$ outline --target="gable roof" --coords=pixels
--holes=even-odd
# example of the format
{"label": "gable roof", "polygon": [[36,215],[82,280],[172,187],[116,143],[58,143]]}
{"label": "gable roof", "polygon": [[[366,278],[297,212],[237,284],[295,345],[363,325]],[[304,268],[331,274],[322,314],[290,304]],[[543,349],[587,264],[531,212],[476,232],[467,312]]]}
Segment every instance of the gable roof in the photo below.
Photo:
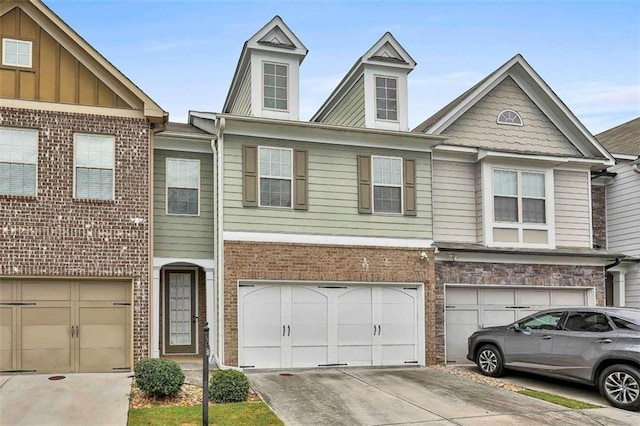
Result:
{"label": "gable roof", "polygon": [[144,114],[151,122],[158,123],[167,122],[168,114],[146,94],[68,25],[40,0],[29,0],[25,1],[7,0],[0,5],[0,15],[7,13],[18,6],[33,20],[46,30],[84,65],[89,69],[98,71],[95,75],[101,76],[104,83],[109,85],[109,77],[117,82],[121,87],[110,87],[117,93],[125,98],[122,87],[133,96],[141,101],[144,106]]}
{"label": "gable roof", "polygon": [[634,119],[598,134],[596,137],[610,152],[618,154],[625,154],[640,155],[640,116],[639,118]]}
{"label": "gable roof", "polygon": [[321,121],[323,117],[327,115],[359,79],[362,76],[365,65],[378,65],[406,69],[410,72],[418,64],[400,44],[390,32],[386,32],[378,41],[359,58],[310,120],[311,121]]}
{"label": "gable roof", "polygon": [[308,53],[308,49],[304,45],[285,23],[280,16],[276,15],[248,40],[244,44],[232,80],[222,111],[229,112],[233,100],[236,96],[242,82],[242,78],[247,71],[250,63],[250,58],[249,51],[254,50],[265,51],[297,56],[300,64]]}
{"label": "gable roof", "polygon": [[585,157],[606,159],[609,164],[614,164],[613,157],[584,126],[540,76],[535,71],[521,55],[517,54],[503,65],[416,127],[412,131],[433,134],[441,134],[454,122],[506,78],[511,77],[525,93],[558,129],[578,150]]}

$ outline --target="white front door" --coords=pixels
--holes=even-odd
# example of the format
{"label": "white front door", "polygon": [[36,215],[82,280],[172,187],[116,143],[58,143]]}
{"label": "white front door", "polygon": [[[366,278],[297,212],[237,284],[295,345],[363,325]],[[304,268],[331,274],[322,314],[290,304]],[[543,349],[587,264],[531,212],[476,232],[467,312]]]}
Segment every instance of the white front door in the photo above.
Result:
{"label": "white front door", "polygon": [[533,313],[554,306],[582,306],[592,304],[594,299],[589,297],[590,289],[580,288],[526,287],[513,288],[481,286],[446,286],[445,290],[446,316],[445,325],[446,341],[446,362],[451,363],[466,363],[471,362],[466,359],[468,337],[479,328],[504,325],[508,324]]}
{"label": "white front door", "polygon": [[245,367],[269,368],[290,367],[397,365],[418,364],[419,342],[419,327],[418,292],[417,287],[406,288],[386,286],[348,286],[260,285],[241,285],[239,289],[239,365]]}

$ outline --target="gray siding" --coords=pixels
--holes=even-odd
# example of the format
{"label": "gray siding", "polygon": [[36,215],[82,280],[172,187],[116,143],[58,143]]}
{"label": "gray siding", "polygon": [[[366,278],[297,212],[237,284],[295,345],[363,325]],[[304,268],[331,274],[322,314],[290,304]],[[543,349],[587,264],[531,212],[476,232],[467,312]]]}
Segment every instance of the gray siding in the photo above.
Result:
{"label": "gray siding", "polygon": [[478,244],[484,244],[484,231],[483,208],[483,193],[482,188],[483,184],[482,177],[482,168],[480,163],[475,163],[475,188],[476,210],[476,236]]}
{"label": "gray siding", "polygon": [[327,124],[332,124],[356,127],[365,127],[365,112],[364,89],[364,78],[361,77],[356,83],[339,102],[327,116],[321,121]]}
{"label": "gray siding", "polygon": [[640,271],[634,271],[626,274],[625,279],[625,286],[626,290],[625,297],[625,306],[629,307],[633,307],[640,308]]}
{"label": "gray siding", "polygon": [[589,215],[591,210],[589,184],[590,176],[589,172],[554,170],[554,177],[555,209],[556,247],[591,247],[591,227]]}
{"label": "gray siding", "polygon": [[475,243],[477,239],[476,220],[476,165],[472,163],[467,163],[447,161],[434,161],[433,166],[434,171],[433,184],[434,226],[435,241]]}
{"label": "gray siding", "polygon": [[[279,142],[249,138],[238,138],[229,134],[225,140],[224,159],[225,166],[224,177],[224,231],[288,233],[348,236],[358,236],[432,239],[432,219],[430,153],[409,153],[409,152],[306,143]],[[309,211],[265,207],[242,208],[242,143],[304,149],[308,149],[308,187]],[[412,158],[416,160],[417,187],[417,217],[410,217],[393,214],[358,214],[357,154],[373,154]]]}
{"label": "gray siding", "polygon": [[251,116],[251,89],[250,72],[251,66],[249,65],[242,79],[240,87],[238,91],[237,96],[230,108],[230,113],[233,114],[243,116]]}
{"label": "gray siding", "polygon": [[[444,134],[450,137],[449,143],[459,145],[535,153],[540,154],[570,155],[581,156],[579,152],[569,141],[550,121],[512,79],[508,77],[471,108],[446,130]],[[499,113],[506,109],[512,109],[519,113],[523,120],[524,126],[499,125],[496,121]]]}
{"label": "gray siding", "polygon": [[629,255],[640,257],[640,174],[634,173],[629,162],[616,165],[608,170],[618,173],[612,184],[607,187],[606,194],[607,216],[607,245],[610,250],[619,251]]}
{"label": "gray siding", "polygon": [[[154,257],[172,257],[202,259],[213,259],[214,239],[213,216],[213,162],[212,155],[187,152],[156,150],[154,156]],[[200,216],[178,216],[166,214],[166,158],[183,158],[200,160]]]}

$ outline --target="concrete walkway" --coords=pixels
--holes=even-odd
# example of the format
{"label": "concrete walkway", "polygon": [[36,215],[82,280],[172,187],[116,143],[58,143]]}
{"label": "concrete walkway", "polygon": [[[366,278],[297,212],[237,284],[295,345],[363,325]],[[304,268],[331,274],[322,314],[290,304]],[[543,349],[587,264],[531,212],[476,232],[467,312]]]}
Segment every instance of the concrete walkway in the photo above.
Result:
{"label": "concrete walkway", "polygon": [[435,369],[421,368],[373,369],[358,368],[354,369],[343,369],[295,371],[289,377],[279,372],[248,372],[249,379],[253,387],[287,425],[316,425],[320,424],[345,425],[449,424],[466,425],[500,424],[517,425],[635,425],[640,424],[640,414],[611,408],[584,410],[573,410],[508,391],[473,382]]}
{"label": "concrete walkway", "polygon": [[64,374],[65,378],[61,380],[49,380],[53,375],[32,374],[10,375],[0,375],[0,425],[127,425],[132,373],[88,373],[86,374]]}

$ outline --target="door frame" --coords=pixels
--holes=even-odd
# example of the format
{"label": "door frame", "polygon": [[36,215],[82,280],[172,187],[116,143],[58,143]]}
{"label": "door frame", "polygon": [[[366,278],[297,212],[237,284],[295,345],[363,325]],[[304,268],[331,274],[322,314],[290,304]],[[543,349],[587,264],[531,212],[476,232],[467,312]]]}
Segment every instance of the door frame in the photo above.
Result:
{"label": "door frame", "polygon": [[[168,266],[162,268],[162,283],[161,287],[162,293],[162,334],[163,338],[162,355],[195,355],[199,353],[199,320],[198,316],[199,296],[198,291],[199,267],[195,266]],[[193,334],[193,352],[168,352],[168,327],[167,327],[169,318],[168,311],[168,294],[167,290],[168,282],[168,275],[172,272],[190,272],[192,275],[191,289],[192,287],[192,315],[196,317],[195,322],[192,322]]]}

